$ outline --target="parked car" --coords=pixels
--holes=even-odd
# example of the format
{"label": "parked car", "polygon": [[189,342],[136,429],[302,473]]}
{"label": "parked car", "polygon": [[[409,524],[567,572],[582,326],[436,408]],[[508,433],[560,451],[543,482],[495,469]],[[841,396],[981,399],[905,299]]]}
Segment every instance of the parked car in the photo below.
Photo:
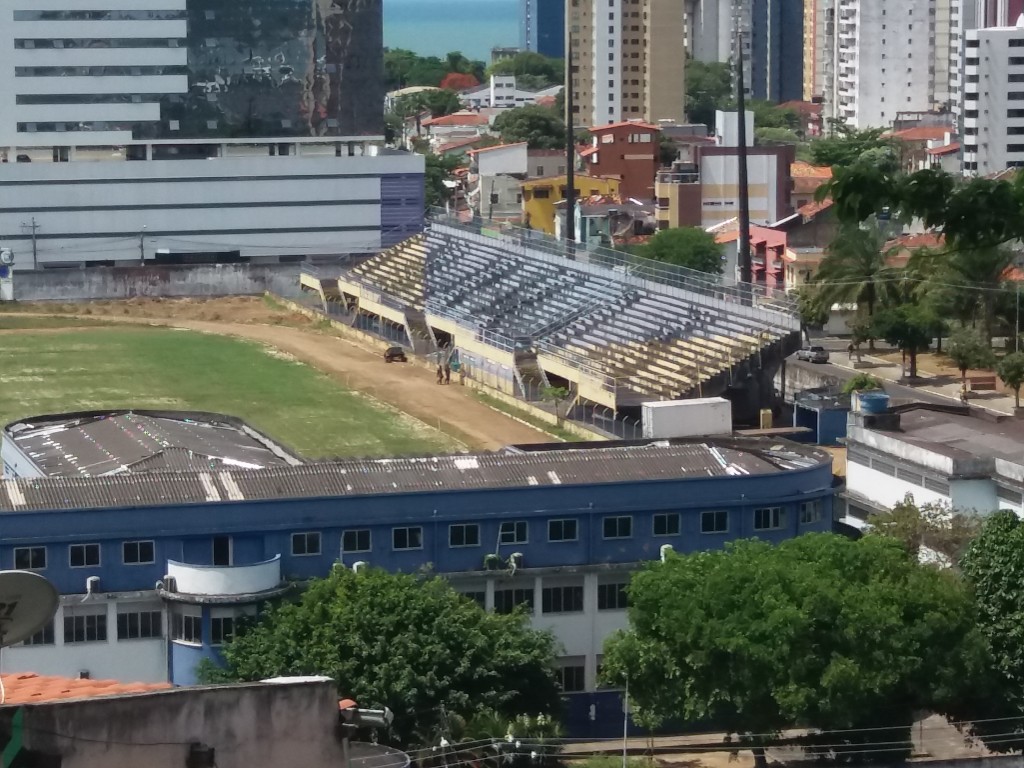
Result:
{"label": "parked car", "polygon": [[400,346],[391,346],[384,351],[384,359],[386,363],[396,362],[394,361],[403,362],[407,362],[407,358],[405,350]]}
{"label": "parked car", "polygon": [[798,360],[816,363],[827,363],[829,360],[829,352],[820,346],[809,346],[798,351],[796,356]]}

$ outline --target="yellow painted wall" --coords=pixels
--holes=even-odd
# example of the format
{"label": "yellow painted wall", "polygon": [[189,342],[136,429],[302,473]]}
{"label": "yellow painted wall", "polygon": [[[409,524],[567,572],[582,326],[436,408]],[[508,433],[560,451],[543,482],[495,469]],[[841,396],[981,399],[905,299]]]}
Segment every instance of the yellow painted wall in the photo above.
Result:
{"label": "yellow painted wall", "polygon": [[[567,176],[551,177],[524,181],[521,185],[523,196],[522,208],[525,222],[529,216],[529,226],[535,230],[539,230],[551,235],[555,234],[555,219],[556,211],[555,204],[562,199],[561,188],[567,185]],[[578,196],[583,197],[595,194],[616,196],[619,192],[619,180],[576,175],[574,184]],[[548,198],[536,198],[534,193],[536,189],[548,189]]]}

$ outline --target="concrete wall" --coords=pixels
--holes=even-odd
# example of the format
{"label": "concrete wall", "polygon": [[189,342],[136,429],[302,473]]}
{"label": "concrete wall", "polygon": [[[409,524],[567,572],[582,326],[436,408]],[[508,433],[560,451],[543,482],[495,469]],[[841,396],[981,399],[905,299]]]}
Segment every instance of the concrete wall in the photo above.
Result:
{"label": "concrete wall", "polygon": [[[337,735],[338,697],[334,681],[270,684],[260,684],[172,690],[129,696],[90,699],[28,706],[24,711],[24,750],[59,757],[62,768],[83,768],[101,765],[107,768],[133,768],[142,764],[150,768],[179,768],[185,764],[191,742],[213,747],[218,768],[249,768],[262,765],[301,766],[343,765],[342,745]],[[10,734],[15,707],[7,707],[0,711],[0,731]]]}
{"label": "concrete wall", "polygon": [[15,273],[15,300],[20,301],[73,301],[146,297],[172,298],[177,297],[241,295],[260,295],[268,291],[284,297],[299,296],[299,264],[269,265],[232,264],[192,266],[101,267],[72,270],[44,270]]}
{"label": "concrete wall", "polygon": [[785,361],[775,376],[774,385],[776,390],[782,394],[786,402],[793,403],[795,393],[805,390],[831,386],[838,384],[837,378],[829,374],[825,370],[808,367],[803,367],[790,361]]}

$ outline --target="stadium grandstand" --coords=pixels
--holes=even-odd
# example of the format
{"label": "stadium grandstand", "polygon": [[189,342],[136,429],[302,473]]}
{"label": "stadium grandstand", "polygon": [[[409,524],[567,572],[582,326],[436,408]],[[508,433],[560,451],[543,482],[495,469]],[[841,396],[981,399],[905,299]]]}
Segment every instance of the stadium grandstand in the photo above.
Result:
{"label": "stadium grandstand", "polygon": [[799,317],[793,302],[758,287],[605,249],[568,251],[563,243],[536,232],[475,222],[467,223],[435,213],[424,232],[337,274],[303,273],[303,288],[318,293],[328,310],[356,327],[441,361],[451,360],[462,374],[522,399],[540,399],[546,387],[565,387],[570,408],[603,407],[615,413],[628,412],[651,400],[734,394],[765,386],[778,363],[799,345]]}

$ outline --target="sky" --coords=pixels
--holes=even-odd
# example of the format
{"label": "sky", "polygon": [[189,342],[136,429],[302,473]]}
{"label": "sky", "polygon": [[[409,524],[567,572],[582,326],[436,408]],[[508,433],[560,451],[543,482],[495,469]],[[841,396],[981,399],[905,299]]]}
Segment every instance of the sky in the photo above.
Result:
{"label": "sky", "polygon": [[410,49],[422,55],[443,55],[450,51],[460,51],[470,58],[488,61],[491,48],[497,46],[517,46],[519,42],[519,0],[384,0],[384,42],[387,47]]}

